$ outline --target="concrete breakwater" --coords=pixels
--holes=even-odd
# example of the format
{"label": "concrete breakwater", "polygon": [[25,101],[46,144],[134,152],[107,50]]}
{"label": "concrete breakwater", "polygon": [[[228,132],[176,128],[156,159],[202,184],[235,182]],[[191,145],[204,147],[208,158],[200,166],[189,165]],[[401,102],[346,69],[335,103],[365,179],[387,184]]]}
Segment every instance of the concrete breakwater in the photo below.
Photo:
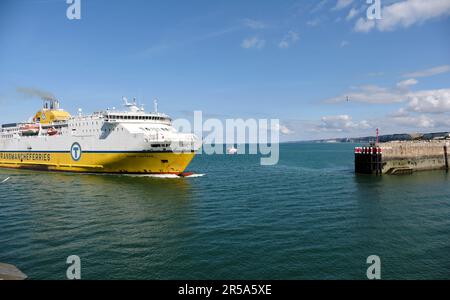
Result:
{"label": "concrete breakwater", "polygon": [[448,159],[448,150],[450,146],[450,141],[446,140],[432,140],[430,141],[396,141],[376,144],[366,147],[359,147],[355,148],[355,172],[363,174],[400,174],[411,173],[415,171],[430,170],[435,170],[439,169],[448,170],[449,166]]}

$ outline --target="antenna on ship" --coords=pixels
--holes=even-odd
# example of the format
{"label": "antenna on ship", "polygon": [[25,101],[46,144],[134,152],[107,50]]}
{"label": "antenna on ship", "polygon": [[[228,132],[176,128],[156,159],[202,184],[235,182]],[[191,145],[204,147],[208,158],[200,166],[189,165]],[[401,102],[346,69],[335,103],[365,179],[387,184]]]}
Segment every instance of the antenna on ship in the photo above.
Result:
{"label": "antenna on ship", "polygon": [[141,101],[139,101],[140,111],[144,111],[144,96],[143,98],[142,96]]}
{"label": "antenna on ship", "polygon": [[158,113],[158,101],[155,97],[154,102],[154,112],[157,113]]}

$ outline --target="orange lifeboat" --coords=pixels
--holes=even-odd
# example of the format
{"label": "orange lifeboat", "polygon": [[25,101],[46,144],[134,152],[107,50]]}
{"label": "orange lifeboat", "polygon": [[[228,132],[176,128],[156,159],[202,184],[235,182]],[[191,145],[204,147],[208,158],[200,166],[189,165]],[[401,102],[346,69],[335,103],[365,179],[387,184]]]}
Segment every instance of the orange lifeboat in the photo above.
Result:
{"label": "orange lifeboat", "polygon": [[39,132],[40,128],[38,124],[25,124],[19,128],[20,131],[23,136],[30,136],[37,135]]}
{"label": "orange lifeboat", "polygon": [[58,131],[53,127],[52,127],[48,129],[47,132],[48,135],[51,136],[58,134]]}

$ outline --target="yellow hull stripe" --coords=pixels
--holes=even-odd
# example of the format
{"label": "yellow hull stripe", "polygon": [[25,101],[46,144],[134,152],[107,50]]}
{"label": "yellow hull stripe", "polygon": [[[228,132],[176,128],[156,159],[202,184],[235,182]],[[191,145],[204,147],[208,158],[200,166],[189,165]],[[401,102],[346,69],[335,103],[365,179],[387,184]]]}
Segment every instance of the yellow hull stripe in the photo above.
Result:
{"label": "yellow hull stripe", "polygon": [[21,168],[42,170],[55,171],[86,172],[109,173],[141,173],[146,174],[151,173],[162,174],[179,174],[183,172],[194,157],[196,153],[152,152],[83,152],[78,161],[73,160],[70,152],[0,152],[0,167],[13,168]]}

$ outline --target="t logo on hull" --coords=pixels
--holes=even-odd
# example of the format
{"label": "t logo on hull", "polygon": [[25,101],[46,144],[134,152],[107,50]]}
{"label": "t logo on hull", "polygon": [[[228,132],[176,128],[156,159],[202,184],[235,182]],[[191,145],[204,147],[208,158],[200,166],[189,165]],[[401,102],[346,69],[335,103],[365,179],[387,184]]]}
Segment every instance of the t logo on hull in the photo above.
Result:
{"label": "t logo on hull", "polygon": [[79,161],[81,157],[82,151],[81,146],[77,143],[73,143],[71,147],[71,156],[74,161]]}

